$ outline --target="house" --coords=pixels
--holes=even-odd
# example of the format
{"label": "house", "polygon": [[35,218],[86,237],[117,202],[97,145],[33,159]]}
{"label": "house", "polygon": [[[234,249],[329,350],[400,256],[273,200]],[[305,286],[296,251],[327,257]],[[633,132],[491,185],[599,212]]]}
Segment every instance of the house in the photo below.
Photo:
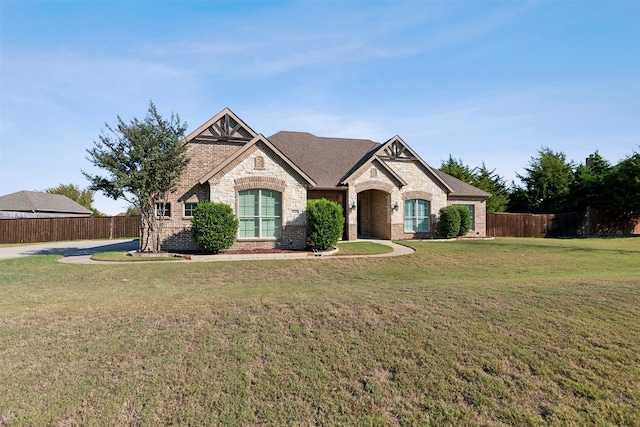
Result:
{"label": "house", "polygon": [[40,218],[63,217],[90,217],[91,211],[63,195],[40,192],[28,191],[21,191],[9,194],[0,197],[0,218]]}
{"label": "house", "polygon": [[486,236],[486,200],[489,194],[431,167],[415,153],[407,143],[396,135],[384,143],[363,139],[329,138],[302,132],[279,132],[267,138],[253,130],[229,109],[224,109],[186,137],[187,153],[191,160],[175,192],[170,195],[164,208],[163,239],[162,248],[168,250],[194,250],[198,248],[190,233],[190,221],[197,202],[208,200],[230,204],[239,220],[240,226],[234,249],[306,248],[306,228],[305,209],[308,200],[325,198],[342,205],[346,220],[343,240],[354,240],[358,238],[405,239],[434,237],[439,210],[447,205],[460,204],[467,206],[472,214],[473,224],[469,236]]}

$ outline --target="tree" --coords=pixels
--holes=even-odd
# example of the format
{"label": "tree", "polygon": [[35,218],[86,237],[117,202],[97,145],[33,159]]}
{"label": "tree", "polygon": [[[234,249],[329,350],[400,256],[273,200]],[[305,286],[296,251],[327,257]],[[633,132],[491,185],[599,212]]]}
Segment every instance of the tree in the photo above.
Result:
{"label": "tree", "polygon": [[578,165],[575,170],[573,180],[570,186],[570,194],[568,204],[568,209],[582,212],[586,211],[588,207],[595,207],[607,209],[606,202],[608,190],[606,184],[607,177],[611,171],[611,165],[596,151],[587,158],[584,165],[582,164]]}
{"label": "tree", "polygon": [[440,170],[462,181],[491,194],[486,206],[487,212],[502,212],[506,209],[509,199],[509,190],[503,178],[495,173],[495,169],[490,171],[483,161],[480,167],[472,168],[464,164],[461,159],[455,159],[449,154],[449,159],[441,164]]}
{"label": "tree", "polygon": [[339,204],[323,199],[318,200],[311,200],[307,202],[306,218],[307,224],[307,232],[310,243],[316,248],[320,250],[324,250],[332,246],[336,245],[342,235],[345,220],[342,208]]}
{"label": "tree", "polygon": [[528,168],[525,168],[526,174],[517,176],[525,185],[524,193],[526,196],[528,211],[533,212],[561,212],[566,210],[569,193],[570,189],[570,185],[573,180],[573,162],[567,162],[565,154],[561,152],[556,153],[548,148],[544,147],[538,152],[538,157],[532,157]]}
{"label": "tree", "polygon": [[602,199],[602,207],[621,219],[634,221],[640,219],[640,152],[636,152],[619,163],[610,170],[605,179],[604,187],[607,191]]}
{"label": "tree", "polygon": [[473,169],[463,163],[461,159],[454,159],[450,153],[448,160],[444,161],[443,162],[440,168],[441,171],[458,179],[462,181],[473,185],[472,183],[475,178],[475,168]]}
{"label": "tree", "polygon": [[126,124],[118,115],[116,127],[105,124],[109,133],[102,132],[92,149],[87,150],[89,155],[88,159],[93,165],[103,169],[107,172],[106,176],[83,173],[91,183],[90,190],[99,191],[114,199],[122,199],[140,210],[141,226],[140,251],[160,251],[164,208],[168,194],[175,191],[178,181],[189,161],[186,152],[186,147],[182,142],[186,128],[186,123],[181,123],[178,115],[173,113],[168,121],[159,114],[154,104],[150,102],[148,113],[142,121],[135,118]]}
{"label": "tree", "polygon": [[504,212],[508,206],[510,194],[509,195],[509,190],[504,179],[495,172],[495,169],[490,172],[483,161],[481,165],[477,170],[472,183],[471,184],[482,190],[491,194],[491,196],[486,203],[486,208],[487,212]]}
{"label": "tree", "polygon": [[233,245],[239,225],[239,221],[235,216],[232,209],[228,204],[205,201],[198,203],[193,214],[191,232],[196,242],[204,252],[216,253],[229,248]]}
{"label": "tree", "polygon": [[44,193],[63,195],[74,201],[84,207],[92,211],[92,217],[105,216],[92,206],[94,201],[94,192],[89,189],[81,189],[74,184],[61,184],[57,186],[45,189]]}

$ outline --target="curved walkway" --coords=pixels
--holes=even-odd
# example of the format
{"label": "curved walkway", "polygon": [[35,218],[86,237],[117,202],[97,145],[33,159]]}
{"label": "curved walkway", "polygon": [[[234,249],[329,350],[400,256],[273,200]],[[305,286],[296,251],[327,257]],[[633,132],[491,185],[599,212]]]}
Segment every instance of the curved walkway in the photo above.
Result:
{"label": "curved walkway", "polygon": [[[110,251],[129,251],[138,249],[138,241],[131,239],[125,240],[94,240],[63,242],[54,242],[4,247],[0,248],[0,259],[7,259],[38,255],[58,254],[63,256],[59,261],[64,263],[85,264],[115,264],[119,262],[92,261],[91,256],[96,253]],[[363,241],[382,244],[390,247],[394,250],[388,253],[367,255],[339,255],[339,251],[331,251],[318,254],[312,252],[302,251],[298,253],[242,254],[226,255],[222,254],[214,255],[192,255],[190,260],[184,260],[184,262],[205,262],[292,259],[356,258],[388,257],[405,255],[415,252],[411,248],[385,240],[366,239],[357,241]]]}

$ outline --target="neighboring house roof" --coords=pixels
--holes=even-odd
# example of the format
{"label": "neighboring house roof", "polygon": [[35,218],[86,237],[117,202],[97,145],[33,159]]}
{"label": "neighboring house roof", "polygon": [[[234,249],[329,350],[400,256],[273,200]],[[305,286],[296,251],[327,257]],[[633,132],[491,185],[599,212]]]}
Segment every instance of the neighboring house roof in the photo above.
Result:
{"label": "neighboring house roof", "polygon": [[370,140],[358,139],[319,137],[305,132],[297,132],[281,131],[269,137],[268,140],[315,181],[320,188],[330,188],[340,185],[349,172],[353,170],[354,165],[360,165],[370,157],[374,150],[380,147],[379,143]]}
{"label": "neighboring house roof", "polygon": [[0,211],[33,212],[67,213],[74,214],[91,214],[91,211],[63,195],[29,191],[25,190],[2,196],[0,196]]}
{"label": "neighboring house roof", "polygon": [[487,198],[491,196],[491,194],[471,185],[460,180],[439,170],[435,169],[433,170],[439,175],[442,180],[446,182],[448,186],[452,189],[451,196],[469,197],[478,197]]}

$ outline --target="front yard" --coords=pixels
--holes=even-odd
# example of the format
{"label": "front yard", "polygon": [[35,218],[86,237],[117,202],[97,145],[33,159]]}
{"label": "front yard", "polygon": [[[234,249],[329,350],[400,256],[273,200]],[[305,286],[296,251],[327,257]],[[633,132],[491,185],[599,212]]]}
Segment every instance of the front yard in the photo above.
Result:
{"label": "front yard", "polygon": [[634,425],[640,417],[640,238],[574,240],[497,239],[492,241],[408,242],[417,251],[412,255],[391,258],[323,259],[220,263],[170,263],[99,265],[73,265],[56,262],[57,255],[0,261],[0,425],[585,425]]}

